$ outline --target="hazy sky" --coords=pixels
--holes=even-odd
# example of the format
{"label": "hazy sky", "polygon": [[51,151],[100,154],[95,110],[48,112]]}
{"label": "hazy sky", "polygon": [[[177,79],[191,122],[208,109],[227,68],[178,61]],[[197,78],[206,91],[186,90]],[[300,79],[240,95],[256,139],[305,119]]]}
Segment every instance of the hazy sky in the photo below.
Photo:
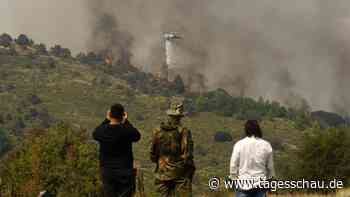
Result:
{"label": "hazy sky", "polygon": [[[251,96],[256,98],[260,96],[290,104],[302,97],[306,99],[314,109],[323,109],[333,111],[350,111],[350,38],[350,0],[175,0],[153,0],[149,2],[144,0],[0,0],[0,32],[7,32],[14,36],[26,32],[35,42],[42,42],[50,46],[57,43],[69,48],[74,52],[85,51],[96,41],[96,25],[105,13],[114,18],[117,30],[128,35],[132,41],[129,47],[133,64],[140,67],[161,65],[163,61],[161,36],[164,31],[178,31],[185,35],[181,43],[181,53],[177,54],[179,59],[185,62],[183,66],[204,74],[210,87],[222,87],[233,93],[239,93],[243,88],[246,96]],[[126,38],[112,32],[109,36],[114,36],[114,40]],[[111,40],[106,37],[105,41]]]}
{"label": "hazy sky", "polygon": [[85,0],[58,0],[60,1],[52,0],[0,0],[0,20],[1,24],[0,28],[0,32],[7,32],[14,36],[20,33],[26,33],[37,42],[42,42],[49,45],[60,44],[70,48],[75,52],[79,51],[86,48],[86,40],[89,33],[87,27],[86,12],[85,14],[86,8],[83,2]]}
{"label": "hazy sky", "polygon": [[1,0],[0,7],[0,32],[8,32],[13,33],[11,23],[12,25],[11,12],[9,6],[9,2],[12,0]]}

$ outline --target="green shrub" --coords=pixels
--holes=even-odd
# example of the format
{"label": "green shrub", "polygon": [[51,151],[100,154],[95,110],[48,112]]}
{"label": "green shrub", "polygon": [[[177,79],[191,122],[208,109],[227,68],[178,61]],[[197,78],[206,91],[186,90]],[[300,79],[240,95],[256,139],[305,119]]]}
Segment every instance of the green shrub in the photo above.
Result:
{"label": "green shrub", "polygon": [[66,58],[71,58],[71,51],[67,48],[63,48],[59,45],[55,45],[55,46],[50,48],[50,50],[49,54],[57,57]]}
{"label": "green shrub", "polygon": [[185,93],[185,85],[180,75],[177,75],[174,81],[174,89],[177,94],[181,94]]}
{"label": "green shrub", "polygon": [[310,125],[310,120],[308,116],[308,113],[302,110],[288,110],[279,103],[275,102],[264,101],[262,97],[257,101],[251,98],[241,97],[234,97],[229,94],[223,89],[217,89],[217,90],[208,92],[201,95],[194,95],[190,96],[187,100],[192,100],[192,102],[187,101],[194,104],[196,111],[201,112],[215,112],[221,115],[229,117],[233,117],[240,120],[255,119],[259,120],[264,119],[283,118],[292,120],[296,122],[296,127],[301,128],[305,128]]}
{"label": "green shrub", "polygon": [[0,157],[10,149],[11,145],[10,137],[9,136],[8,132],[4,129],[0,128]]}
{"label": "green shrub", "polygon": [[[335,128],[324,130],[316,127],[306,131],[302,144],[300,148],[297,152],[298,161],[297,164],[297,169],[296,173],[301,177],[311,180],[331,180],[336,179],[345,181],[349,181],[350,173],[350,128]],[[345,184],[349,184],[348,182]]]}
{"label": "green shrub", "polygon": [[32,40],[28,38],[28,36],[24,34],[20,34],[16,40],[16,43],[19,45],[24,46],[28,46],[34,43],[33,42]]}
{"label": "green shrub", "polygon": [[5,33],[1,35],[0,38],[0,46],[6,47],[10,47],[13,41],[12,37],[8,34]]}
{"label": "green shrub", "polygon": [[0,196],[36,196],[40,191],[45,190],[56,196],[98,196],[100,187],[96,146],[89,142],[89,137],[86,131],[75,131],[66,126],[59,126],[48,130],[34,130],[30,132],[30,136],[26,138],[22,145],[18,147],[9,154],[8,159],[12,162],[5,162],[1,169],[1,187]]}

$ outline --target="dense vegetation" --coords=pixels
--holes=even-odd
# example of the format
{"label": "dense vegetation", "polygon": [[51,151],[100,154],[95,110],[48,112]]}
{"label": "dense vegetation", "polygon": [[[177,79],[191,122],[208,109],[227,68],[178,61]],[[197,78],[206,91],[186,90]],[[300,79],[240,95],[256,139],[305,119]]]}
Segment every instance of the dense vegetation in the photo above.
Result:
{"label": "dense vegetation", "polygon": [[32,130],[29,136],[20,143],[22,144],[17,147],[8,155],[6,159],[12,161],[4,163],[1,169],[1,196],[15,197],[16,196],[35,196],[41,191],[47,190],[50,195],[57,196],[98,196],[99,182],[97,162],[97,153],[96,146],[89,141],[89,137],[86,132],[80,131],[73,131],[64,126],[60,126],[47,130]]}
{"label": "dense vegetation", "polygon": [[200,94],[186,91],[186,86],[179,75],[174,81],[168,81],[143,72],[131,65],[106,64],[102,56],[94,53],[80,54],[73,58],[69,50],[57,45],[48,50],[44,44],[37,44],[24,34],[15,39],[4,33],[0,38],[0,154],[6,153],[2,158],[0,167],[1,187],[0,196],[37,196],[38,191],[47,190],[59,196],[98,196],[100,188],[98,169],[96,144],[91,140],[90,132],[104,117],[105,112],[111,103],[120,102],[125,105],[130,114],[131,121],[142,131],[142,139],[135,147],[135,156],[145,173],[146,192],[151,196],[155,196],[153,185],[153,165],[148,159],[148,148],[153,128],[157,126],[163,118],[172,96],[184,97],[188,114],[183,123],[192,130],[195,143],[195,159],[197,171],[194,181],[194,190],[196,195],[208,192],[207,182],[210,177],[215,176],[223,177],[227,176],[230,156],[233,144],[242,136],[242,127],[246,119],[257,119],[261,121],[264,137],[271,142],[275,150],[275,156],[278,178],[339,178],[349,183],[349,156],[350,129],[345,127],[335,128],[321,128],[313,120],[306,104],[298,109],[288,108],[277,102],[229,95],[225,90],[220,89]]}
{"label": "dense vegetation", "polygon": [[5,129],[1,128],[0,129],[0,156],[4,155],[6,152],[10,150],[11,146],[11,139],[8,132]]}
{"label": "dense vegetation", "polygon": [[334,128],[323,130],[319,128],[312,128],[306,132],[302,144],[297,152],[298,162],[296,166],[299,176],[309,180],[332,180],[335,178],[339,180],[344,180],[346,185],[350,185],[350,152],[348,151],[350,147],[350,130],[347,128]]}
{"label": "dense vegetation", "polygon": [[299,109],[287,108],[283,106],[279,103],[275,101],[271,102],[262,98],[257,101],[251,98],[243,97],[234,97],[230,95],[223,89],[219,89],[214,91],[208,92],[199,96],[194,97],[190,98],[189,103],[192,104],[191,109],[202,112],[215,112],[221,115],[226,116],[232,116],[237,119],[241,120],[254,119],[262,120],[264,118],[270,119],[275,118],[283,118],[297,121],[298,118],[305,119],[305,123],[308,121],[306,116],[307,116],[308,109],[307,107]]}
{"label": "dense vegetation", "polygon": [[[41,191],[45,190],[54,196],[100,196],[101,186],[98,174],[97,147],[95,143],[91,141],[87,131],[65,125],[60,125],[47,130],[31,130],[26,139],[6,156],[6,162],[1,167],[1,182],[0,189],[1,195],[6,197],[19,196],[33,196]],[[304,135],[305,139],[299,144],[301,148],[295,149],[289,148],[278,155],[277,166],[278,178],[283,179],[294,180],[303,178],[307,180],[343,180],[345,185],[349,185],[349,158],[348,148],[350,148],[350,141],[349,130],[343,128],[337,129],[321,130],[318,128],[313,128]],[[153,196],[157,196],[151,188],[151,180],[146,179],[147,192]],[[202,151],[198,150],[196,152],[197,159],[202,154],[209,157],[212,157],[211,153],[203,151],[203,146],[198,146],[196,148],[202,147]],[[204,177],[212,175],[219,172],[218,168],[217,172],[202,170],[205,174]],[[201,184],[200,175],[194,180],[197,186]],[[221,164],[217,163],[213,169],[217,168]],[[292,158],[295,163],[289,162]],[[206,165],[200,164],[201,168]],[[329,191],[327,190],[320,190],[323,192]],[[221,194],[217,191],[216,195]]]}

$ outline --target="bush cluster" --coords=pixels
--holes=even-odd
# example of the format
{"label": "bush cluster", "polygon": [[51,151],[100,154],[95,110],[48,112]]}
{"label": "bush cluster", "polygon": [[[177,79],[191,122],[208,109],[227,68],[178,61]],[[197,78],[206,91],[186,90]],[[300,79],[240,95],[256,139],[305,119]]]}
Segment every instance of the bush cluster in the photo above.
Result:
{"label": "bush cluster", "polygon": [[303,129],[311,125],[311,121],[307,110],[303,109],[299,109],[287,108],[283,106],[279,103],[275,101],[271,102],[262,98],[257,101],[251,98],[245,97],[236,97],[232,96],[223,89],[219,89],[212,91],[199,95],[190,96],[186,101],[189,109],[196,112],[215,112],[221,115],[229,117],[233,117],[240,120],[256,119],[257,120],[277,118],[283,118],[295,121],[297,127]]}
{"label": "bush cluster", "polygon": [[11,151],[7,157],[8,161],[3,164],[0,170],[1,176],[0,195],[6,197],[18,196],[29,197],[36,196],[41,191],[45,190],[53,196],[99,196],[99,188],[100,183],[98,170],[97,151],[95,146],[89,142],[89,137],[86,131],[82,130],[79,131],[73,130],[66,126],[62,125],[48,130],[32,130],[29,137],[25,139],[22,145]]}

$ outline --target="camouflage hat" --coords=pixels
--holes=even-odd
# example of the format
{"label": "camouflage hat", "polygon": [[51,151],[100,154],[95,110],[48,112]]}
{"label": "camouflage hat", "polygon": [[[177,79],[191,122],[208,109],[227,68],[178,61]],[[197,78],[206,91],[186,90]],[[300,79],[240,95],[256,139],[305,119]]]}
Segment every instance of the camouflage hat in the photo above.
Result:
{"label": "camouflage hat", "polygon": [[170,107],[170,109],[166,111],[167,115],[172,116],[185,116],[184,111],[184,109],[183,102],[179,101],[172,101]]}

